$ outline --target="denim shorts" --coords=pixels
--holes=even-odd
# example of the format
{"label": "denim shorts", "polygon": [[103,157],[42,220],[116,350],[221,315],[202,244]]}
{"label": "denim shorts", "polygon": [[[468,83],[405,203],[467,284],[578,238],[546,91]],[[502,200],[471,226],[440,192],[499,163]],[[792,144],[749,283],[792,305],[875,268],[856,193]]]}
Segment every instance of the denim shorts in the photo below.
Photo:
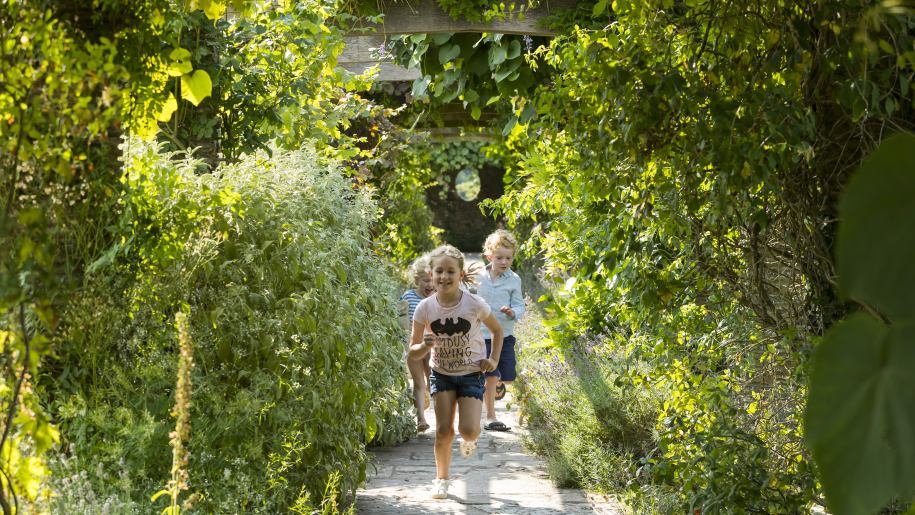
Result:
{"label": "denim shorts", "polygon": [[[485,377],[499,377],[501,381],[514,381],[516,378],[516,362],[515,345],[516,341],[514,335],[508,335],[504,337],[498,365],[494,371],[485,373]],[[487,356],[491,353],[491,339],[485,339]]]}
{"label": "denim shorts", "polygon": [[433,370],[430,377],[431,395],[441,392],[452,390],[456,391],[456,397],[471,397],[483,401],[484,383],[483,373],[476,372],[464,375],[453,376],[439,373]]}

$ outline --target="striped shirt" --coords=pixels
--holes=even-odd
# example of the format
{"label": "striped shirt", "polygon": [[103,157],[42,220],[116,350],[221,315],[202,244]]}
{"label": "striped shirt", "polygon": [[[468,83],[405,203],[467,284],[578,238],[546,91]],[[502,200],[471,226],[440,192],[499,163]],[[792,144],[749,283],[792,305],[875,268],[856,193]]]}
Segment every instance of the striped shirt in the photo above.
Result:
{"label": "striped shirt", "polygon": [[400,298],[400,302],[406,301],[407,305],[406,320],[411,323],[412,322],[416,307],[423,298],[417,293],[415,289],[411,289],[404,292]]}

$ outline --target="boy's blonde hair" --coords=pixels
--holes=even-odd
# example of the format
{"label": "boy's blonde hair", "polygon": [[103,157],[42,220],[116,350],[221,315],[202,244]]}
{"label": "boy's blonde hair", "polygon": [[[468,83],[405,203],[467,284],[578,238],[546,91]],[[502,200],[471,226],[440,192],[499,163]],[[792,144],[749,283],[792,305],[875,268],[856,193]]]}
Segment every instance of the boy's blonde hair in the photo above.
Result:
{"label": "boy's blonde hair", "polygon": [[446,244],[435,249],[427,254],[429,271],[431,271],[433,261],[439,257],[449,257],[458,261],[460,267],[464,272],[463,283],[468,286],[477,284],[477,275],[482,268],[478,263],[474,263],[469,267],[465,268],[465,261],[463,253],[454,246]]}
{"label": "boy's blonde hair", "polygon": [[409,271],[411,279],[415,280],[429,273],[430,261],[429,254],[423,254],[415,259],[409,267]]}
{"label": "boy's blonde hair", "polygon": [[518,245],[514,236],[508,231],[504,229],[498,229],[489,235],[485,240],[483,250],[485,255],[490,255],[499,247],[503,247],[515,251]]}

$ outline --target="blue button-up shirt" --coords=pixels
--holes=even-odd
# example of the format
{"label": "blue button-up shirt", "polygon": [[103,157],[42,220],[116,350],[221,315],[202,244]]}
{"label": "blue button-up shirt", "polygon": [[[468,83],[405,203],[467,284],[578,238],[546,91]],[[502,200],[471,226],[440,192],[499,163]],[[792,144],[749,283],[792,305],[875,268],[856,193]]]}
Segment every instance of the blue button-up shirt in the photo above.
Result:
{"label": "blue button-up shirt", "polygon": [[[510,269],[494,280],[490,277],[491,265],[488,265],[479,276],[479,284],[477,288],[477,294],[487,302],[501,325],[505,336],[512,335],[515,322],[520,319],[525,310],[520,277]],[[514,311],[515,319],[510,318],[499,310],[503,306],[508,306]],[[484,323],[482,327],[484,338],[490,339],[492,336]]]}

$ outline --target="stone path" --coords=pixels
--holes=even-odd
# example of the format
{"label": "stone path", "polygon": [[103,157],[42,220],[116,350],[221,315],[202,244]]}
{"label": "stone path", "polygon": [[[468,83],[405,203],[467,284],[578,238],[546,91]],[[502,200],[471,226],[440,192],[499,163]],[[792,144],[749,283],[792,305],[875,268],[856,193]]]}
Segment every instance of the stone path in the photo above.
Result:
{"label": "stone path", "polygon": [[[359,515],[392,515],[441,513],[454,514],[584,514],[623,515],[627,513],[623,506],[606,497],[586,493],[580,490],[556,488],[551,482],[542,461],[525,453],[520,442],[524,428],[518,428],[516,407],[506,410],[506,401],[510,401],[510,393],[497,406],[499,419],[513,428],[511,432],[482,431],[476,453],[466,460],[458,450],[459,436],[455,438],[451,475],[452,481],[448,499],[434,500],[430,498],[430,486],[435,474],[433,451],[434,429],[429,430],[396,447],[373,450],[374,464],[369,466],[369,478],[365,487],[357,492],[356,510]],[[434,428],[434,414],[432,409],[426,411],[427,418]]]}

